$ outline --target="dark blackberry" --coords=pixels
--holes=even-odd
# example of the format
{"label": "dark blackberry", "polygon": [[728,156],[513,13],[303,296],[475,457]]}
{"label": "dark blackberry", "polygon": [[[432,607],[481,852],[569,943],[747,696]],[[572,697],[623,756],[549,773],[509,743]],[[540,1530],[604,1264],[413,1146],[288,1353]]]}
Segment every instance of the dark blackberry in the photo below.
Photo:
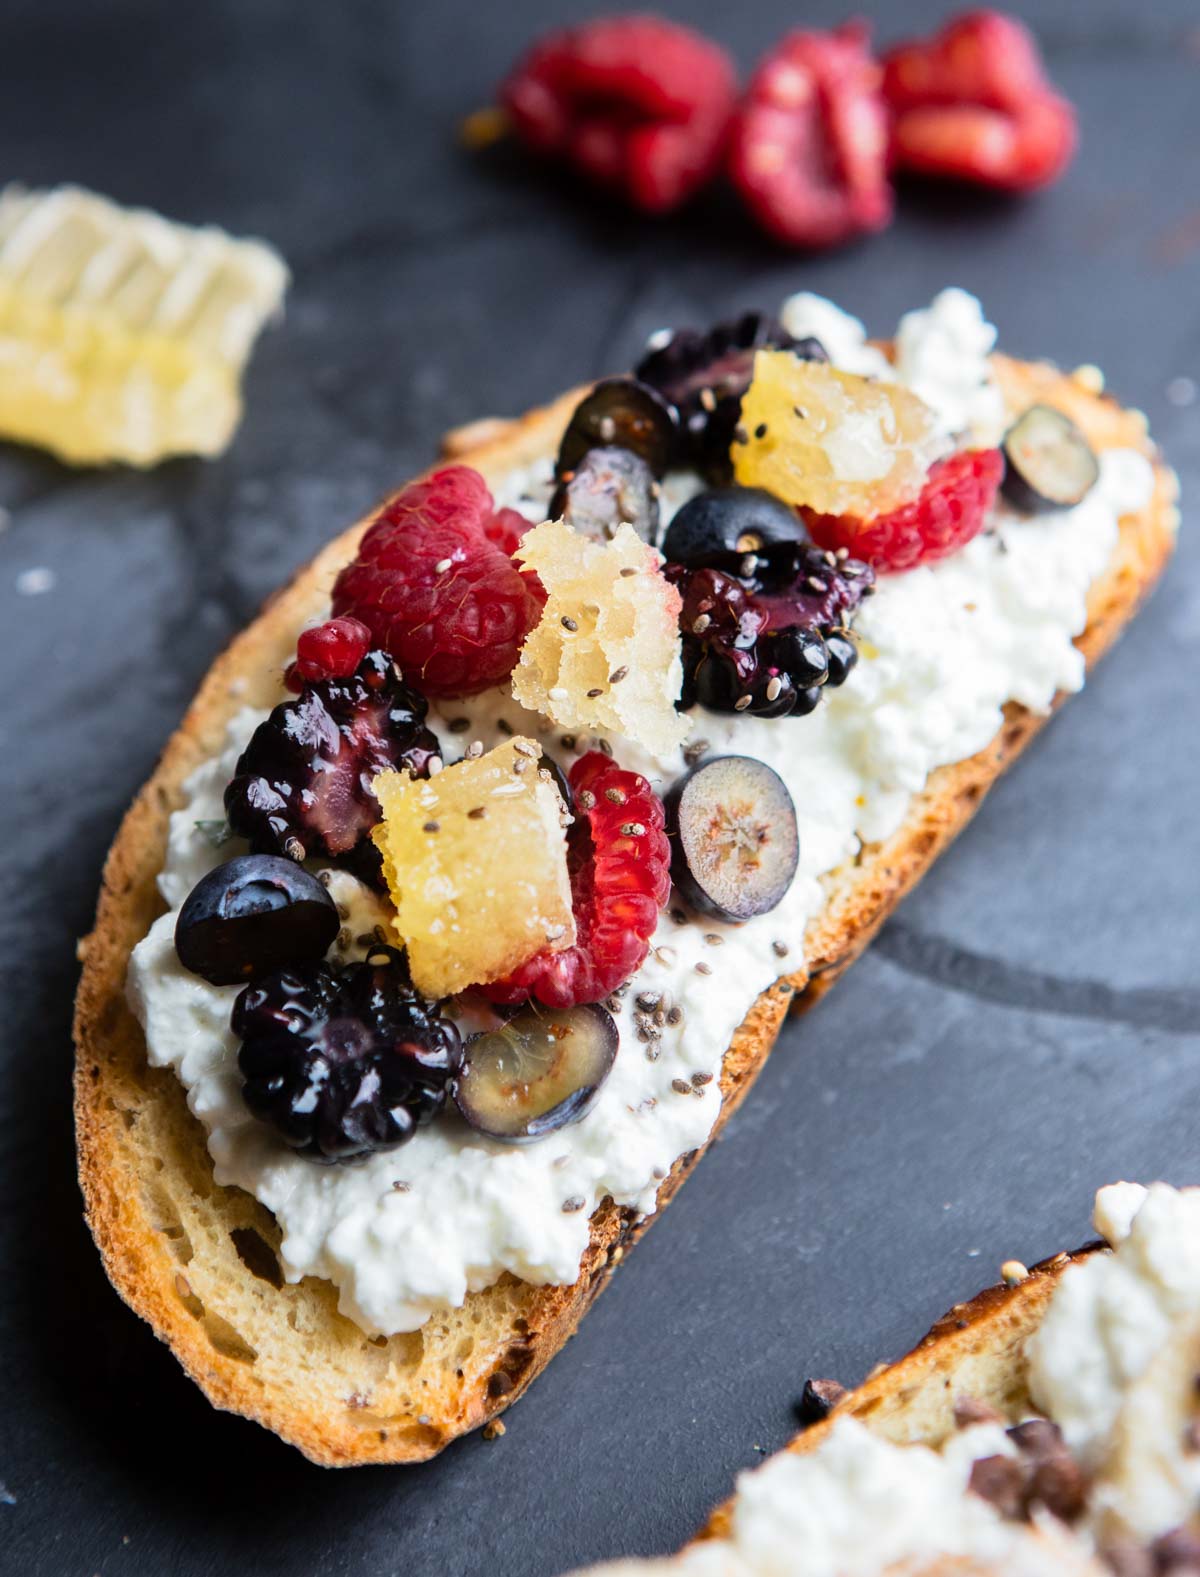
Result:
{"label": "dark blackberry", "polygon": [[679,412],[682,440],[682,463],[693,465],[712,483],[723,486],[733,478],[730,450],[740,415],[741,401],[752,379],[755,352],[761,348],[789,349],[805,359],[828,361],[826,350],[816,338],[795,339],[775,318],[760,312],[748,312],[732,322],[718,324],[706,333],[689,329],[676,331],[666,343],[650,351],[637,366],[634,377],[660,392]]}
{"label": "dark blackberry", "polygon": [[716,711],[744,711],[762,717],[804,716],[818,705],[824,688],[844,683],[858,656],[848,626],[862,598],[873,588],[874,576],[869,566],[853,560],[831,563],[831,556],[806,543],[775,547],[767,554],[747,555],[737,576],[715,568],[668,564],[663,572],[684,598],[680,617],[684,678],[681,708],[699,704]]}
{"label": "dark blackberry", "polygon": [[450,1082],[462,1065],[462,1046],[456,1026],[414,992],[403,952],[381,945],[363,960],[339,968],[323,962],[279,972],[241,991],[234,1005],[230,1024],[242,1042],[239,1057],[245,1103],[256,1118],[270,1125],[293,1149],[322,1163],[348,1162],[402,1144],[443,1109]]}
{"label": "dark blackberry", "polygon": [[282,854],[298,861],[312,856],[335,861],[376,886],[381,883],[379,854],[368,835],[381,816],[371,785],[374,776],[385,769],[406,767],[417,776],[426,775],[430,758],[440,752],[436,738],[424,723],[428,704],[404,682],[385,651],[370,651],[350,677],[325,679],[306,686],[298,697],[278,705],[257,729],[237,763],[234,776],[225,792],[225,809],[232,831],[249,839],[252,852]]}

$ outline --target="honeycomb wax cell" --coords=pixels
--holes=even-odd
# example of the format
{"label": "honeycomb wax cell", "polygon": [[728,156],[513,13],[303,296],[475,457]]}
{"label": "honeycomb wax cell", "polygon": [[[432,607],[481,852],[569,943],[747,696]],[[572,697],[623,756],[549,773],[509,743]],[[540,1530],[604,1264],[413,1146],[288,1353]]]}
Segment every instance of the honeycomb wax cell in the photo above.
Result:
{"label": "honeycomb wax cell", "polygon": [[513,694],[522,705],[541,712],[566,729],[603,728],[627,737],[660,756],[671,752],[684,740],[691,723],[674,708],[682,687],[681,645],[678,624],[681,598],[660,572],[661,556],[641,539],[630,524],[621,524],[609,542],[600,543],[584,537],[563,521],[548,521],[525,535],[515,556],[524,567],[535,571],[548,595],[542,618],[525,641],[513,678]]}
{"label": "honeycomb wax cell", "polygon": [[395,927],[407,950],[413,981],[423,994],[435,999],[508,974],[536,952],[570,946],[576,940],[564,832],[569,819],[559,791],[541,763],[540,745],[518,736],[473,759],[464,760],[427,779],[415,779],[406,772],[383,772],[373,782],[384,817],[373,833],[396,912]]}
{"label": "honeycomb wax cell", "polygon": [[765,350],[756,354],[753,380],[742,402],[740,431],[731,448],[736,480],[742,485],[762,488],[791,503],[824,514],[872,517],[892,510],[919,494],[929,468],[949,447],[931,410],[918,397],[902,386],[839,371],[823,363],[802,360],[786,351]]}

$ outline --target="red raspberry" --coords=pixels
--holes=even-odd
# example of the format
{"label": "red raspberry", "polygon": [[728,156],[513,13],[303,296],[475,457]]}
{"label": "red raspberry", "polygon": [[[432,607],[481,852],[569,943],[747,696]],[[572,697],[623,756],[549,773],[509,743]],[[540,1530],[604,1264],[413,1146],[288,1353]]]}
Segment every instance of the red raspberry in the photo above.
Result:
{"label": "red raspberry", "polygon": [[870,519],[803,512],[814,542],[827,550],[847,549],[852,556],[870,561],[882,572],[898,572],[940,559],[960,549],[980,531],[995,499],[1003,473],[1004,459],[998,449],[961,451],[931,466],[924,488],[916,499],[890,512]]}
{"label": "red raspberry", "polygon": [[718,170],[736,94],[736,72],[724,50],[690,29],[648,14],[607,18],[547,35],[526,55],[502,85],[499,96],[519,135],[535,151],[567,161],[601,186],[617,191],[641,210],[658,213],[678,207]]}
{"label": "red raspberry", "polygon": [[730,175],[748,206],[766,230],[788,245],[816,248],[833,246],[887,225],[892,213],[892,195],[887,176],[887,113],[879,92],[880,70],[868,53],[868,28],[855,21],[830,32],[794,31],[756,70],[731,136]]}
{"label": "red raspberry", "polygon": [[893,117],[891,158],[897,169],[970,181],[1005,190],[1025,191],[1051,183],[1065,170],[1076,148],[1076,123],[1072,106],[1054,93],[1045,76],[1036,41],[1022,23],[1001,13],[982,10],[962,14],[930,39],[910,42],[890,51],[884,61],[884,94]]}
{"label": "red raspberry", "polygon": [[366,625],[374,642],[386,650],[426,696],[459,697],[477,693],[505,679],[515,665],[523,640],[538,621],[545,598],[536,576],[520,573],[508,555],[518,536],[516,511],[497,511],[484,479],[470,467],[454,465],[408,487],[386,505],[361,540],[356,559],[340,572],[333,589],[333,613],[351,615]]}
{"label": "red raspberry", "polygon": [[666,904],[670,889],[670,848],[664,829],[664,807],[643,776],[620,768],[601,752],[590,752],[574,763],[569,775],[577,816],[568,834],[568,856],[577,939],[569,949],[537,954],[506,979],[482,988],[495,1003],[516,1003],[532,997],[555,1009],[602,1000],[630,978],[646,957],[661,907]]}
{"label": "red raspberry", "polygon": [[298,638],[296,659],[285,670],[285,685],[299,694],[307,684],[329,679],[350,677],[355,671],[370,647],[371,631],[355,618],[334,618],[317,627],[305,630]]}

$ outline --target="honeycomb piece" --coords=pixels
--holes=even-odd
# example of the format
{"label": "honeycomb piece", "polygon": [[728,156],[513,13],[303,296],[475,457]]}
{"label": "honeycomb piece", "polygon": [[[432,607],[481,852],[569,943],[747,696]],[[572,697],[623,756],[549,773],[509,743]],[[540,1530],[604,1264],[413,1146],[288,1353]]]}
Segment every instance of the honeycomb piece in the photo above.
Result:
{"label": "honeycomb piece", "polygon": [[741,430],[731,449],[736,479],[741,485],[765,488],[794,505],[802,505],[823,514],[872,517],[892,510],[919,495],[930,465],[949,450],[932,411],[904,386],[842,372],[822,363],[802,360],[785,351],[758,351],[752,383],[742,403]]}
{"label": "honeycomb piece", "polygon": [[121,462],[144,466],[174,454],[217,455],[227,447],[241,415],[240,375],[262,325],[280,306],[289,275],[280,257],[262,242],[234,240],[219,229],[186,227],[144,210],[124,209],[104,198],[70,186],[33,193],[12,185],[0,191],[0,437],[45,447],[72,464]]}
{"label": "honeycomb piece", "polygon": [[631,739],[659,756],[676,750],[688,732],[690,721],[674,708],[683,685],[678,620],[682,599],[660,574],[660,556],[627,524],[622,524],[609,542],[599,543],[582,536],[563,521],[548,521],[525,535],[515,556],[524,567],[534,570],[549,595],[541,620],[525,641],[513,679],[513,694],[522,705],[542,712],[566,729],[605,728]]}
{"label": "honeycomb piece", "polygon": [[558,790],[540,766],[541,746],[518,736],[473,759],[464,760],[427,779],[414,779],[406,772],[383,772],[373,782],[384,816],[373,834],[396,911],[395,928],[407,948],[413,982],[424,995],[436,999],[506,975],[539,951],[573,945],[575,933],[565,842],[566,810]]}

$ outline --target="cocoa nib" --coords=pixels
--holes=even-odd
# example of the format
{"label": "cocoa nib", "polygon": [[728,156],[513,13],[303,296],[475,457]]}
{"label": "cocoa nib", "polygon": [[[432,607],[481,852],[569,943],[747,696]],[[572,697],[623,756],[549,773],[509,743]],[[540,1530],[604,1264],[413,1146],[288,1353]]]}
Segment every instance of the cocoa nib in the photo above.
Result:
{"label": "cocoa nib", "polygon": [[826,1418],[847,1393],[847,1389],[834,1379],[807,1378],[805,1382],[802,1395],[796,1407],[796,1415],[803,1426],[810,1426]]}

